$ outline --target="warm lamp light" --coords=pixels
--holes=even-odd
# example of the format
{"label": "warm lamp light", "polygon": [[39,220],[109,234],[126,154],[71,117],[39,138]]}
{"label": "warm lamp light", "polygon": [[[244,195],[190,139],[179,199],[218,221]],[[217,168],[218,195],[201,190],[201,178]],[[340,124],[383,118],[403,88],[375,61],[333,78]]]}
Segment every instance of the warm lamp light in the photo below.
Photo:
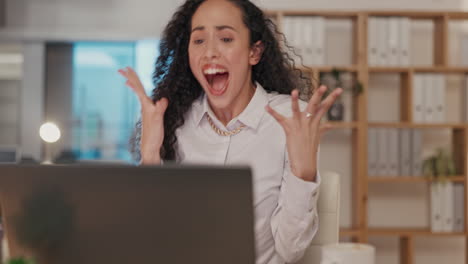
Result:
{"label": "warm lamp light", "polygon": [[60,129],[59,129],[57,125],[51,122],[47,122],[42,125],[41,126],[39,130],[39,134],[42,140],[46,142],[45,149],[45,160],[44,158],[43,164],[52,164],[52,148],[51,144],[56,142],[60,139],[61,135]]}
{"label": "warm lamp light", "polygon": [[57,142],[60,138],[61,134],[60,130],[56,124],[49,122],[42,124],[39,131],[39,134],[41,138],[41,139],[48,143],[53,143]]}

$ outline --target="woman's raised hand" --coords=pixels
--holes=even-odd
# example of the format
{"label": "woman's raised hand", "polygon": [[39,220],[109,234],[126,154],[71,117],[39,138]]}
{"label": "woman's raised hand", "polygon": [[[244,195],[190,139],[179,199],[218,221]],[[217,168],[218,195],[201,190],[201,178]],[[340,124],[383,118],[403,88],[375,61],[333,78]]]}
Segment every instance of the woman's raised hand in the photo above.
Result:
{"label": "woman's raised hand", "polygon": [[266,109],[278,122],[284,129],[286,136],[288,154],[292,173],[296,176],[307,181],[315,181],[317,169],[317,155],[319,143],[322,134],[327,130],[331,128],[329,124],[321,124],[320,121],[343,90],[339,88],[330,93],[323,101],[321,100],[327,89],[325,86],[320,86],[318,90],[314,93],[307,106],[305,111],[301,112],[299,106],[299,98],[298,91],[294,90],[291,95],[292,99],[292,117],[286,117],[277,112],[268,105]]}
{"label": "woman's raised hand", "polygon": [[148,96],[147,96],[143,86],[136,72],[131,67],[127,67],[118,71],[121,75],[127,79],[126,85],[130,87],[137,96],[141,106],[141,120],[142,124],[140,148],[141,154],[141,164],[148,165],[156,165],[161,163],[160,150],[164,137],[164,114],[168,105],[168,101],[165,97],[156,102],[155,102]]}

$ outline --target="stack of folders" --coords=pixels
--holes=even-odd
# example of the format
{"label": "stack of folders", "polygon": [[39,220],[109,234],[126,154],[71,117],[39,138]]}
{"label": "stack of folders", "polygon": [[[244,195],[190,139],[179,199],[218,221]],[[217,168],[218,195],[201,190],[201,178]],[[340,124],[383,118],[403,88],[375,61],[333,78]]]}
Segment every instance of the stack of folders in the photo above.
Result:
{"label": "stack of folders", "polygon": [[[287,39],[289,45],[294,47],[295,52],[302,57],[304,65],[325,65],[325,18],[318,16],[285,16],[283,20],[283,32]],[[294,56],[296,65],[301,65],[298,57]]]}
{"label": "stack of folders", "polygon": [[406,177],[422,177],[422,131],[418,129],[399,128],[370,128],[368,131],[368,175],[371,177],[399,176]]}
{"label": "stack of folders", "polygon": [[417,123],[441,123],[446,121],[446,87],[445,76],[442,74],[434,74],[415,74],[413,82],[413,120]]}
{"label": "stack of folders", "polygon": [[464,213],[465,215],[464,207],[464,185],[461,183],[456,183],[445,181],[433,181],[430,186],[430,214],[431,232],[464,232]]}
{"label": "stack of folders", "polygon": [[410,62],[410,31],[411,22],[409,18],[405,17],[369,17],[368,22],[368,62],[370,66],[408,66]]}

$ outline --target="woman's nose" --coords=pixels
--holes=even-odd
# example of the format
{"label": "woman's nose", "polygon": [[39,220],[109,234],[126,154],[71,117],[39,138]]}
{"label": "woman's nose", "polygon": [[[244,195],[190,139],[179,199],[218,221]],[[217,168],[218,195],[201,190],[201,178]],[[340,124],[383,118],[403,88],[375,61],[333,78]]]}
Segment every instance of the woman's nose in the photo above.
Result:
{"label": "woman's nose", "polygon": [[213,41],[210,41],[207,43],[205,55],[208,59],[215,58],[219,56],[219,50],[217,46]]}

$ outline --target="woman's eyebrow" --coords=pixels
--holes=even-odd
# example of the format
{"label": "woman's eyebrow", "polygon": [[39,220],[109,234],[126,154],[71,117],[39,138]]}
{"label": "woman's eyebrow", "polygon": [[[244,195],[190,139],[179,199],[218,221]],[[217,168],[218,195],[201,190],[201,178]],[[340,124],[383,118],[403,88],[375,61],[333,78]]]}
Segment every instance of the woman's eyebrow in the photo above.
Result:
{"label": "woman's eyebrow", "polygon": [[[238,31],[234,28],[234,27],[226,25],[222,25],[220,26],[215,26],[215,28],[219,31],[226,29],[230,29],[236,32]],[[205,30],[205,26],[198,26],[194,28],[193,28],[191,32],[192,34],[195,31],[201,31]]]}
{"label": "woman's eyebrow", "polygon": [[220,31],[220,30],[229,29],[233,30],[233,31],[237,32],[237,30],[231,26],[225,25],[221,25],[223,26],[216,26],[216,29]]}

